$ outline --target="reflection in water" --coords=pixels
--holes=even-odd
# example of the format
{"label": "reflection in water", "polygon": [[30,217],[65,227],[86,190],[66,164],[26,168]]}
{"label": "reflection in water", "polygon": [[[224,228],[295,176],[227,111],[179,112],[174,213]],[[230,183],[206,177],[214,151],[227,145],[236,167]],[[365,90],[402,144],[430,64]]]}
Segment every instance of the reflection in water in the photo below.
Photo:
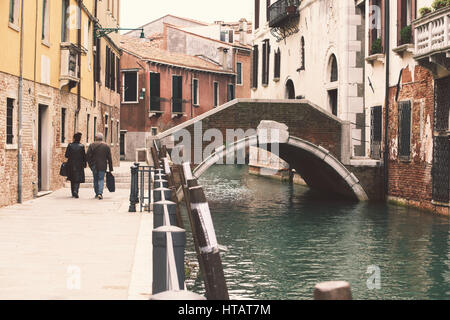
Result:
{"label": "reflection in water", "polygon": [[[235,297],[259,299],[311,299],[314,285],[319,282],[330,280],[345,280],[350,282],[354,299],[450,299],[449,218],[435,216],[417,210],[382,204],[347,202],[298,185],[294,186],[269,179],[250,175],[246,166],[214,166],[200,178],[208,199],[219,243],[229,249],[221,255],[230,295]],[[381,289],[368,290],[367,280],[371,275],[367,270],[370,265],[379,266],[381,273]],[[188,282],[188,288],[203,294],[202,279]],[[189,257],[195,259],[191,241]],[[185,224],[189,228],[187,220]]]}

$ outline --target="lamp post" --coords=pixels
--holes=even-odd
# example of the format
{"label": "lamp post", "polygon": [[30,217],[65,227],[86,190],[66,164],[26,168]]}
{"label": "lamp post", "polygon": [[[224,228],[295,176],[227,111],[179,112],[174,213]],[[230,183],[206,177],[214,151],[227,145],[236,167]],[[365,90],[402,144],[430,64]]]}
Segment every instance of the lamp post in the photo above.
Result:
{"label": "lamp post", "polygon": [[100,38],[109,34],[113,32],[117,32],[116,33],[120,30],[128,30],[132,31],[139,30],[141,31],[140,38],[143,39],[145,38],[144,29],[142,28],[104,28],[100,26],[96,26],[95,29],[95,39]]}

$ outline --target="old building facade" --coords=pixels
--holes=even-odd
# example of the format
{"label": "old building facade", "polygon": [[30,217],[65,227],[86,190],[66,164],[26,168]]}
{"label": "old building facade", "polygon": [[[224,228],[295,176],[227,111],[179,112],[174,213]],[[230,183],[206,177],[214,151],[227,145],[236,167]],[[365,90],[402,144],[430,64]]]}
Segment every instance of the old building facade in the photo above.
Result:
{"label": "old building facade", "polygon": [[271,1],[255,0],[255,11],[252,84],[254,98],[305,98],[350,124],[350,163],[362,162],[367,165],[384,165],[386,197],[390,200],[449,215],[449,134],[450,50],[450,6],[441,1],[425,0],[367,0],[349,1],[317,0],[291,1],[287,0]]}
{"label": "old building facade", "polygon": [[128,160],[137,160],[136,151],[147,147],[151,138],[159,133],[201,114],[234,98],[235,92],[235,74],[231,71],[225,70],[220,66],[196,57],[178,53],[171,53],[158,47],[152,47],[152,43],[145,40],[123,37],[121,43],[123,54],[121,60],[121,67],[123,90],[121,111],[122,157]]}
{"label": "old building facade", "polygon": [[[219,21],[209,24],[189,19],[168,15],[142,26],[146,34],[146,39],[139,39],[140,34],[133,30],[122,37],[121,44],[124,54],[121,63],[123,85],[122,106],[121,115],[122,119],[121,134],[123,139],[121,153],[123,159],[137,160],[136,151],[148,146],[149,139],[161,132],[236,98],[248,98],[251,94],[251,24],[244,19],[238,22],[230,23]],[[132,81],[132,94],[128,95],[127,89]]]}
{"label": "old building facade", "polygon": [[[4,195],[0,200],[0,206],[7,205],[31,199],[41,192],[54,190],[64,186],[64,178],[59,176],[59,168],[64,159],[65,150],[75,132],[83,132],[83,141],[86,145],[92,142],[95,132],[105,130],[105,114],[112,114],[115,121],[120,119],[119,92],[111,93],[112,100],[107,99],[107,93],[102,93],[102,88],[98,88],[94,74],[104,78],[105,69],[97,66],[106,59],[104,51],[97,52],[95,44],[95,33],[99,26],[117,26],[119,22],[118,10],[119,4],[118,0],[110,1],[77,0],[53,1],[46,0],[29,2],[17,0],[11,0],[0,3],[0,28],[4,43],[0,52],[0,120],[3,124],[0,128],[0,192]],[[119,161],[119,148],[114,145],[115,160]],[[120,52],[116,46],[116,57],[120,56]]]}

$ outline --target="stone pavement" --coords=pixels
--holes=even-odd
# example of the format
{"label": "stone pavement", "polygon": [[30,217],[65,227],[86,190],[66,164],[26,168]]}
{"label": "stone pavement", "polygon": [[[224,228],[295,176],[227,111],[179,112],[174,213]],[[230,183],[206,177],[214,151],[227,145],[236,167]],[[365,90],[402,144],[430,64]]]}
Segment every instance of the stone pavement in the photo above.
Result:
{"label": "stone pavement", "polygon": [[65,188],[54,192],[47,196],[12,206],[0,209],[0,299],[148,299],[151,289],[151,262],[152,256],[151,247],[152,215],[147,213],[128,213],[129,197],[129,190],[119,189],[114,193],[104,192],[104,200],[94,199],[93,189],[80,189],[80,199],[71,198],[70,189]]}

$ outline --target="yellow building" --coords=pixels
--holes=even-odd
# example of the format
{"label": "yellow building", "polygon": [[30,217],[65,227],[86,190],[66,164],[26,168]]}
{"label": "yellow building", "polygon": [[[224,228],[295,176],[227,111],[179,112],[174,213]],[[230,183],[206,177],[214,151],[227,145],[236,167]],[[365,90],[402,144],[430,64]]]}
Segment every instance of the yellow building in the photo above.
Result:
{"label": "yellow building", "polygon": [[117,28],[119,24],[119,0],[100,1],[96,0],[9,0],[0,2],[0,125],[0,206],[6,205],[33,198],[41,191],[54,190],[63,186],[65,179],[59,176],[59,168],[64,159],[65,150],[75,132],[81,132],[86,147],[93,139],[95,132],[105,132],[105,139],[112,147],[115,164],[119,162],[119,139],[120,97],[117,73],[120,54],[118,34],[114,33],[96,38],[102,28]]}

